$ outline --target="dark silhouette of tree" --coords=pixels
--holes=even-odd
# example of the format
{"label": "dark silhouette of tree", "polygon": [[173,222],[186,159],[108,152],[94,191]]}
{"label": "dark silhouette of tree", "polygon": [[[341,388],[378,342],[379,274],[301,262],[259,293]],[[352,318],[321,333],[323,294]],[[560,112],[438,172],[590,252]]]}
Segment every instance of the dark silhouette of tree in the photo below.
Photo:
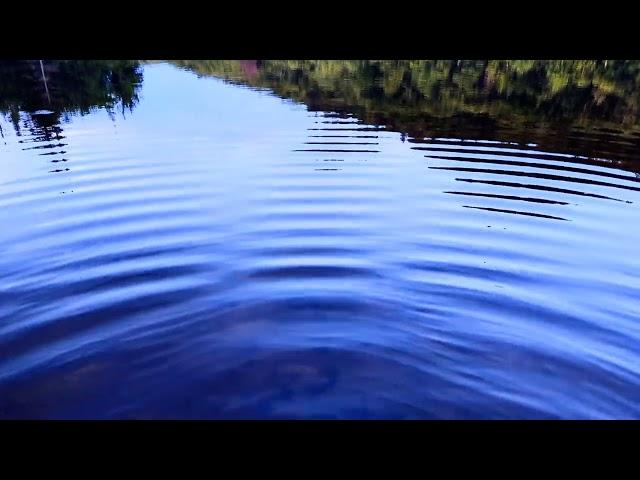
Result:
{"label": "dark silhouette of tree", "polygon": [[[414,141],[426,137],[447,136],[504,140],[520,143],[538,143],[556,151],[623,161],[638,157],[640,136],[640,61],[554,60],[432,60],[398,61],[355,60],[351,61],[306,60],[300,61],[263,60],[255,63],[256,67],[248,76],[242,62],[230,61],[173,61],[175,65],[202,75],[216,76],[229,82],[270,89],[277,95],[307,104],[310,111],[331,111],[353,115],[368,123],[382,125],[405,134]],[[626,137],[628,145],[618,145],[613,152],[609,144],[589,142],[579,139],[587,131],[599,132],[611,129]]]}
{"label": "dark silhouette of tree", "polygon": [[[27,123],[42,127],[60,123],[61,118],[79,114],[84,115],[97,108],[105,108],[111,111],[119,105],[123,109],[132,110],[138,101],[137,92],[142,82],[142,69],[138,61],[43,61],[43,68],[46,80],[46,90],[39,61],[8,61],[0,62],[0,113],[9,117],[18,133],[20,129],[20,111],[31,117]],[[53,112],[48,115],[34,115],[40,110],[47,110]]]}

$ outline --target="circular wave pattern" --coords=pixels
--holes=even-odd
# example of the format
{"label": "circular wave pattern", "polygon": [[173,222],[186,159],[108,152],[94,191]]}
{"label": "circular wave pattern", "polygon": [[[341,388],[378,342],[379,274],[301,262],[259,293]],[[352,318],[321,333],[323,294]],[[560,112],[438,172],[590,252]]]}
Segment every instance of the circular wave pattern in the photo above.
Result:
{"label": "circular wave pattern", "polygon": [[[400,134],[337,112],[312,113],[261,92],[192,76],[164,65],[147,66],[143,99],[130,119],[114,124],[98,112],[74,120],[56,133],[35,127],[18,137],[4,126],[3,162],[6,168],[0,192],[0,219],[8,227],[0,236],[0,418],[636,418],[640,416],[639,230],[640,177],[612,161],[544,151],[532,145],[486,139],[430,138],[400,141]],[[163,75],[194,91],[194,99],[167,100]],[[165,108],[159,120],[156,103]]]}

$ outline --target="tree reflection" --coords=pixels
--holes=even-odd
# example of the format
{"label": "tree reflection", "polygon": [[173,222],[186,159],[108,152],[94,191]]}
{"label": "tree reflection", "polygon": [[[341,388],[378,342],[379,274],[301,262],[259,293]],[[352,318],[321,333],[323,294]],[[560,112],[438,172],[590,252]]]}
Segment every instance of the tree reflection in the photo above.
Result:
{"label": "tree reflection", "polygon": [[[105,108],[112,116],[117,109],[132,110],[138,101],[138,90],[142,81],[142,70],[138,61],[63,61],[42,61],[42,68],[39,61],[8,61],[0,62],[0,113],[10,118],[17,133],[20,134],[21,125],[27,129],[48,132],[73,115],[84,115],[97,108]],[[24,116],[21,120],[21,112]]]}
{"label": "tree reflection", "polygon": [[559,60],[547,61],[522,60],[510,61],[446,61],[440,60],[400,61],[278,61],[257,61],[253,69],[247,67],[248,61],[178,61],[174,63],[204,75],[214,75],[247,82],[256,86],[273,88],[281,94],[312,105],[316,102],[359,109],[364,113],[393,112],[404,116],[422,114],[445,116],[463,112],[494,115],[509,114],[520,119],[572,120],[597,119],[628,125],[637,123],[639,119],[638,84],[640,80],[640,62],[634,61]]}
{"label": "tree reflection", "polygon": [[[214,76],[253,87],[269,89],[281,97],[305,103],[311,111],[328,111],[353,115],[365,122],[400,132],[408,142],[439,136],[472,139],[492,139],[526,144],[535,143],[554,151],[625,161],[638,156],[640,137],[640,61],[574,60],[418,60],[396,61],[362,60],[241,61],[188,60],[171,63],[200,75]],[[9,117],[19,135],[21,128],[52,132],[71,116],[85,114],[96,108],[104,108],[113,116],[118,111],[132,110],[138,101],[138,93],[142,80],[142,64],[137,61],[86,61],[44,61],[44,80],[39,61],[0,62],[0,113]],[[613,134],[617,142],[606,142]],[[52,113],[40,115],[42,109]]]}
{"label": "tree reflection", "polygon": [[[255,69],[247,68],[247,61],[173,61],[177,65],[201,75],[210,75],[254,87],[270,89],[279,96],[305,103],[311,111],[331,111],[355,115],[366,123],[382,125],[407,135],[415,141],[427,137],[448,136],[471,139],[492,139],[526,144],[534,142],[556,151],[624,160],[637,155],[640,126],[640,61],[558,60],[478,60],[470,61],[448,60],[381,61],[367,60],[314,60],[292,61],[274,60],[270,61],[254,61]],[[619,142],[614,149],[602,141],[611,133],[625,136],[626,147]]]}

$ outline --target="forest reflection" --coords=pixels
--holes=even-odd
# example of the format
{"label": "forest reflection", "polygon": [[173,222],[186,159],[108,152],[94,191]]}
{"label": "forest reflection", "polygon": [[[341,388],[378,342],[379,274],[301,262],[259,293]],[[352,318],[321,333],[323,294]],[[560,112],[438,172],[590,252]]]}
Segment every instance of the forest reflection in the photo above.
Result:
{"label": "forest reflection", "polygon": [[524,145],[534,143],[553,151],[607,159],[627,164],[638,161],[640,106],[640,61],[582,60],[495,60],[473,61],[447,60],[385,61],[308,60],[300,61],[187,61],[172,62],[197,74],[216,76],[232,82],[269,90],[282,97],[306,104],[311,111],[330,111],[354,115],[365,123],[379,125],[402,133],[415,141],[425,138],[449,137],[467,139],[494,140]]}
{"label": "forest reflection", "polygon": [[132,111],[138,102],[138,91],[143,80],[141,63],[137,61],[93,61],[88,60],[58,61],[49,60],[45,61],[0,61],[0,113],[9,118],[19,136],[23,127],[34,133],[47,135],[59,131],[61,122],[68,122],[73,115],[85,115],[99,108],[104,108],[113,118],[117,111]]}
{"label": "forest reflection", "polygon": [[[177,60],[170,63],[201,76],[213,76],[235,83],[271,91],[280,97],[303,103],[312,111],[322,111],[354,116],[363,122],[400,132],[411,141],[444,137],[503,141],[521,145],[536,144],[548,150],[593,158],[603,158],[618,163],[620,167],[635,170],[640,146],[640,61],[580,60],[488,60],[480,61],[444,60],[381,61],[365,60],[241,60]],[[141,61],[44,61],[42,70],[38,61],[0,62],[0,113],[10,118],[17,132],[23,127],[46,131],[59,129],[61,123],[78,114],[83,115],[96,108],[104,108],[112,115],[134,109],[139,100],[138,91],[143,80]]]}

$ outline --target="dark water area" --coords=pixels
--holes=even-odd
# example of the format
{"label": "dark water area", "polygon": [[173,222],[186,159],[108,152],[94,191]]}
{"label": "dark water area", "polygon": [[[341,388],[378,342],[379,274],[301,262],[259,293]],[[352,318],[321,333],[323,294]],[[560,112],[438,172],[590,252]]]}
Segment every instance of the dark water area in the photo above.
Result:
{"label": "dark water area", "polygon": [[240,418],[387,419],[640,418],[640,62],[632,61],[116,61],[0,62],[0,341],[0,419],[179,419]]}

